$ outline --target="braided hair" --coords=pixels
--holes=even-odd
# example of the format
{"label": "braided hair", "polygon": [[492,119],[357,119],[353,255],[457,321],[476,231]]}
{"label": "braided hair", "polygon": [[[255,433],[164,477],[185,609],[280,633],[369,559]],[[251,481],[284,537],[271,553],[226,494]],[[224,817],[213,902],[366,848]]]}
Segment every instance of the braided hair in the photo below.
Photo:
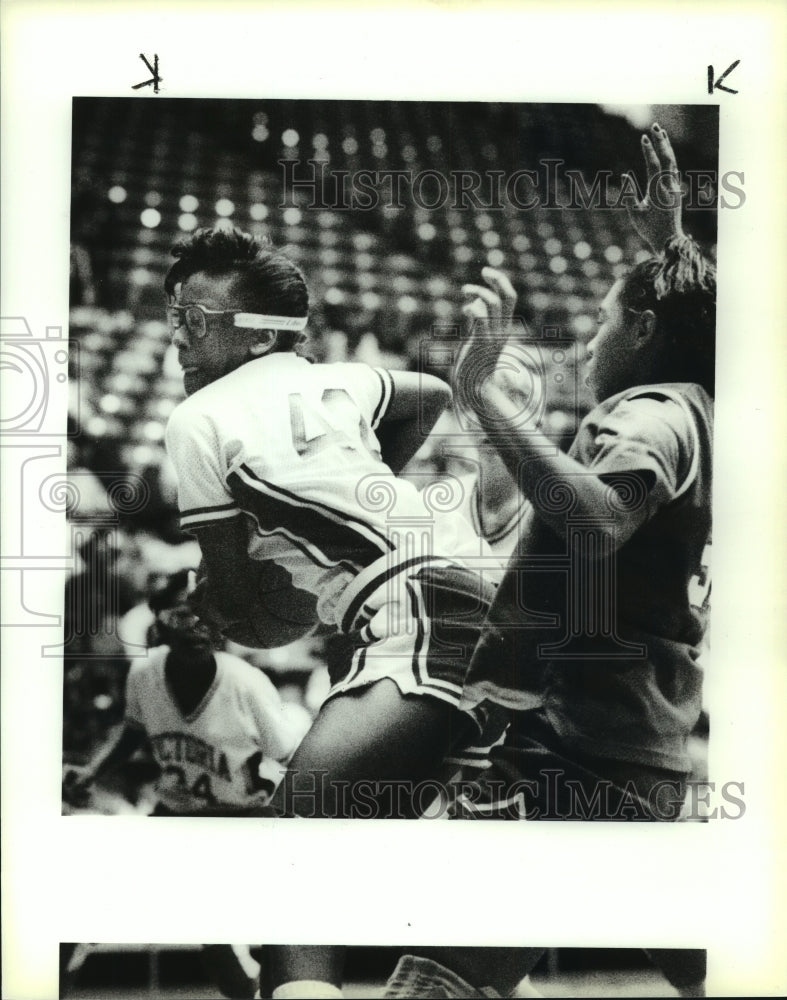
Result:
{"label": "braided hair", "polygon": [[623,306],[638,312],[650,310],[656,315],[658,328],[666,334],[664,368],[669,370],[669,380],[697,383],[713,397],[714,391],[716,296],[716,274],[714,266],[703,256],[697,243],[687,235],[671,237],[660,256],[650,258],[633,267],[623,278],[620,301]]}

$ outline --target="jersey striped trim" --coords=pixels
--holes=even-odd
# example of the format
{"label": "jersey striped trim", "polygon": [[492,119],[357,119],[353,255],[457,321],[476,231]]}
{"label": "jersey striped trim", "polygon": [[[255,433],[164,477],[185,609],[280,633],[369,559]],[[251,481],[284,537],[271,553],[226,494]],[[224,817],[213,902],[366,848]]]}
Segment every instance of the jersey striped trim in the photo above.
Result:
{"label": "jersey striped trim", "polygon": [[427,629],[428,625],[428,617],[423,606],[422,594],[417,594],[411,582],[407,581],[406,588],[411,598],[411,613],[416,623],[416,633],[412,661],[412,670],[418,686],[422,685],[427,676],[426,663],[422,659],[428,647]]}
{"label": "jersey striped trim", "polygon": [[471,767],[477,770],[486,770],[491,768],[492,762],[488,759],[488,755],[482,754],[474,755],[472,752],[464,751],[460,754],[451,754],[446,758],[446,762],[458,767]]}
{"label": "jersey striped trim", "polygon": [[226,520],[240,515],[241,511],[235,502],[230,503],[189,509],[180,513],[179,522],[182,529],[203,526],[221,520]]}
{"label": "jersey striped trim", "polygon": [[653,387],[653,389],[640,391],[626,397],[627,399],[648,398],[663,396],[676,403],[682,410],[687,420],[690,429],[691,437],[692,455],[689,470],[683,482],[674,495],[673,501],[678,499],[690,488],[697,476],[699,467],[699,456],[700,452],[699,435],[694,415],[685,399],[678,393],[670,389]]}
{"label": "jersey striped trim", "polygon": [[515,530],[523,518],[526,508],[527,501],[522,496],[520,505],[505,524],[490,534],[485,533],[481,522],[480,509],[480,498],[479,483],[477,478],[473,485],[469,506],[472,525],[477,535],[485,540],[488,544],[493,545],[501,541]]}
{"label": "jersey striped trim", "polygon": [[355,652],[351,660],[350,668],[346,676],[336,684],[337,690],[341,690],[345,685],[349,685],[353,683],[363,670],[365,665],[367,652],[367,647],[363,647]]}
{"label": "jersey striped trim", "polygon": [[344,512],[319,501],[299,495],[283,487],[261,479],[246,465],[239,466],[249,476],[262,486],[283,499],[296,506],[312,510],[322,514],[342,525],[355,525],[354,530],[369,534],[371,540],[382,552],[395,550],[394,543],[388,538],[386,534],[367,521]]}
{"label": "jersey striped trim", "polygon": [[373,413],[371,423],[371,427],[374,431],[384,418],[393,401],[395,393],[395,388],[392,376],[389,371],[383,368],[376,367],[372,369],[378,376],[382,384],[382,392],[381,397]]}
{"label": "jersey striped trim", "polygon": [[532,694],[526,690],[514,689],[501,686],[491,680],[486,679],[473,683],[472,681],[465,686],[460,705],[460,709],[467,710],[476,707],[485,701],[490,701],[511,710],[517,710],[522,711],[532,707]]}
{"label": "jersey striped trim", "polygon": [[305,499],[258,477],[246,465],[239,465],[229,474],[228,483],[243,510],[254,518],[262,535],[280,535],[285,537],[310,559],[323,568],[346,566],[356,571],[376,561],[384,554],[393,550],[393,544],[381,532],[357,518],[353,518],[322,503]]}
{"label": "jersey striped trim", "polygon": [[321,568],[330,570],[343,567],[355,575],[360,568],[359,564],[348,559],[330,560],[316,546],[312,545],[306,540],[283,528],[277,528],[266,530],[262,528],[256,516],[252,515],[257,526],[257,534],[263,537],[284,537],[309,560]]}
{"label": "jersey striped trim", "polygon": [[[355,530],[368,533],[381,552],[392,552],[395,548],[394,544],[383,531],[366,521],[330,506],[320,500],[312,500],[307,497],[301,497],[282,486],[278,486],[263,479],[257,479],[258,482],[291,503],[301,507],[316,511],[342,524],[355,525]],[[242,466],[250,475],[254,476],[253,472],[246,466]]]}
{"label": "jersey striped trim", "polygon": [[496,798],[486,802],[475,802],[463,792],[458,796],[456,802],[458,808],[468,814],[481,814],[508,811],[514,806],[519,816],[524,817],[528,814],[525,806],[524,791],[518,791],[511,796]]}
{"label": "jersey striped trim", "polygon": [[347,633],[352,630],[363,604],[368,601],[377,590],[403,572],[422,566],[458,566],[456,562],[449,559],[431,556],[417,556],[392,564],[388,558],[378,560],[378,564],[373,564],[365,568],[343,593],[337,606],[337,621],[340,631]]}
{"label": "jersey striped trim", "polygon": [[412,662],[414,675],[418,683],[419,687],[431,690],[441,690],[448,693],[458,699],[462,692],[462,685],[444,679],[431,676],[429,672],[429,657],[431,630],[431,620],[423,597],[423,593],[420,583],[414,579],[406,582],[406,588],[411,598],[411,608],[412,614],[417,624],[417,629]]}
{"label": "jersey striped trim", "polygon": [[371,621],[377,611],[367,605],[364,605],[355,623],[355,628],[357,628],[363,641],[368,644],[380,641],[380,637],[374,635],[371,629]]}

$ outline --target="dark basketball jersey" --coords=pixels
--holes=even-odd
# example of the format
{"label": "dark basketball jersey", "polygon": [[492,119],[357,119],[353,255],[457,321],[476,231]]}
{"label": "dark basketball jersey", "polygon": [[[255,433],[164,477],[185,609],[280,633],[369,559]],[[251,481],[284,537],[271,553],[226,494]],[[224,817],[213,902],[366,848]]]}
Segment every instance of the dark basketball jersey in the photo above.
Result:
{"label": "dark basketball jersey", "polygon": [[707,624],[710,564],[713,401],[701,387],[689,384],[661,384],[630,389],[596,406],[584,420],[569,453],[591,473],[610,483],[609,524],[614,524],[615,507],[646,505],[648,518],[616,552],[600,530],[598,518],[589,521],[573,516],[570,481],[540,483],[539,501],[565,511],[566,531],[562,539],[533,514],[489,613],[487,632],[476,650],[468,676],[466,699],[473,704],[486,698],[513,709],[529,707],[519,693],[532,689],[534,678],[544,679],[544,705],[550,722],[567,745],[583,753],[684,771],[691,768],[685,745],[701,709],[701,671],[697,651]]}

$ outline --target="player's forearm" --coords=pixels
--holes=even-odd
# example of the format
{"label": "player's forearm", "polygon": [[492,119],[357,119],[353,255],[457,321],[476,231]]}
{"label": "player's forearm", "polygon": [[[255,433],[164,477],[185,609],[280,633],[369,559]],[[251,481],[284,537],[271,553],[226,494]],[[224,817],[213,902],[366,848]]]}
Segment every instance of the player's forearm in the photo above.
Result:
{"label": "player's forearm", "polygon": [[[239,517],[203,527],[196,533],[203,558],[203,579],[192,598],[192,606],[199,617],[232,641],[254,648],[277,648],[291,643],[307,634],[316,622],[309,603],[311,596],[290,586],[289,574],[270,563],[259,563],[247,556],[248,529],[244,520]],[[270,614],[264,604],[270,602]]]}
{"label": "player's forearm", "polygon": [[87,765],[83,780],[87,783],[93,782],[119,766],[130,758],[142,744],[144,740],[144,733],[139,729],[124,723],[108,742],[103,745]]}
{"label": "player's forearm", "polygon": [[196,613],[207,622],[220,629],[227,623],[246,617],[248,609],[254,606],[256,595],[253,588],[248,553],[248,529],[242,516],[226,520],[220,520],[195,532],[202,553],[201,576],[200,584],[192,597],[192,604]]}
{"label": "player's forearm", "polygon": [[[566,537],[568,512],[560,487],[569,489],[573,503],[570,507],[571,518],[581,518],[587,526],[595,526],[616,549],[630,538],[646,516],[644,506],[627,512],[621,503],[610,504],[611,486],[574,459],[558,449],[543,433],[529,425],[518,424],[519,410],[499,388],[487,381],[481,392],[483,407],[478,407],[477,416],[482,426],[488,432],[511,475],[523,493],[531,502],[538,517],[561,537]],[[501,425],[505,425],[505,430],[501,435]]]}
{"label": "player's forearm", "polygon": [[476,349],[471,335],[469,338],[463,341],[451,372],[450,379],[451,387],[455,397],[461,398],[463,389],[463,381],[467,379],[466,370],[466,360],[472,346]]}
{"label": "player's forearm", "polygon": [[[428,434],[423,433],[417,419],[392,422],[382,425],[377,432],[383,460],[394,473],[399,473],[409,462],[423,444]],[[436,416],[430,427],[436,422]]]}
{"label": "player's forearm", "polygon": [[423,375],[420,380],[419,391],[406,393],[397,383],[396,405],[392,415],[384,418],[376,432],[380,445],[383,459],[395,474],[403,469],[424,443],[441,415],[451,402],[451,390],[447,384],[431,376]]}

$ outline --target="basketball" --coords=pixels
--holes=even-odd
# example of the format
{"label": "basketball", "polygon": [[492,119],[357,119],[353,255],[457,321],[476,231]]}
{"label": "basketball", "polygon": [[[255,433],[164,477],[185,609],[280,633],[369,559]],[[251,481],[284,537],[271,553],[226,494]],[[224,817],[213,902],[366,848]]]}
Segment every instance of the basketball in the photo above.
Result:
{"label": "basketball", "polygon": [[[257,562],[249,560],[243,570],[253,575],[253,591],[256,596],[256,607],[249,608],[245,619],[234,621],[223,630],[224,635],[234,642],[253,648],[272,648],[292,642],[292,626],[301,626],[303,636],[317,623],[316,605],[317,601],[314,595],[293,586],[288,571],[272,561]],[[283,638],[281,642],[276,641],[276,624],[281,624]]]}

